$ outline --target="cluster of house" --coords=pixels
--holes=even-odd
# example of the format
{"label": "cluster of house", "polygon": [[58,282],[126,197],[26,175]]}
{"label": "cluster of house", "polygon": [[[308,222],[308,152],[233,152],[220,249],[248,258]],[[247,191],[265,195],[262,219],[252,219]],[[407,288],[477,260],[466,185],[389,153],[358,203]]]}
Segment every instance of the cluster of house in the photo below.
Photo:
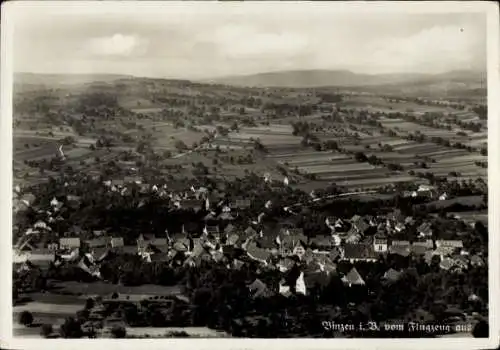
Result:
{"label": "cluster of house", "polygon": [[[384,217],[376,217],[355,215],[349,220],[330,217],[326,218],[325,223],[331,230],[331,235],[319,235],[312,238],[305,236],[303,229],[284,224],[279,229],[273,229],[260,225],[250,225],[245,229],[238,228],[230,223],[223,227],[216,225],[205,225],[202,233],[193,235],[184,231],[172,234],[166,231],[161,237],[150,234],[140,234],[134,246],[124,244],[123,238],[110,236],[101,231],[94,231],[94,238],[84,241],[77,237],[61,237],[58,242],[49,243],[42,249],[37,249],[29,244],[29,238],[16,246],[14,263],[45,261],[74,261],[80,268],[99,278],[99,265],[111,250],[136,254],[142,257],[145,262],[164,262],[179,266],[183,264],[195,266],[203,261],[223,262],[230,268],[240,268],[247,261],[254,261],[266,267],[278,269],[285,274],[298,264],[310,268],[297,276],[295,291],[305,291],[308,278],[315,276],[326,281],[330,273],[336,271],[336,264],[341,261],[355,262],[376,262],[382,254],[395,254],[405,257],[410,255],[422,257],[430,266],[434,257],[438,258],[440,267],[445,270],[460,271],[467,269],[471,265],[481,265],[485,263],[482,255],[470,255],[461,240],[433,240],[432,224],[425,222],[418,226],[417,231],[420,238],[414,241],[392,239],[390,234],[402,232],[410,225],[414,225],[414,220],[397,211]],[[342,278],[347,285],[364,284],[364,280],[354,268]],[[283,285],[279,287],[282,294],[290,293],[289,286]],[[387,271],[387,278],[392,279],[401,272]],[[82,255],[78,253],[82,245],[86,244],[88,253]],[[34,225],[36,229],[47,228],[40,222]]]}
{"label": "cluster of house", "polygon": [[434,199],[437,198],[440,200],[447,200],[449,195],[445,192],[439,193],[435,186],[432,186],[423,184],[419,186],[417,190],[411,191],[405,191],[402,193],[403,197],[414,197],[412,198],[421,197],[430,199]]}
{"label": "cluster of house", "polygon": [[[276,228],[264,225],[262,220],[268,208],[272,206],[271,201],[267,202],[261,214],[247,228],[233,226],[239,210],[244,210],[252,206],[248,198],[235,198],[229,201],[224,200],[224,195],[201,187],[197,189],[191,187],[190,191],[168,192],[166,186],[144,185],[144,190],[156,192],[161,196],[169,197],[175,208],[188,208],[207,211],[203,232],[187,232],[183,229],[176,233],[165,232],[161,237],[146,233],[140,234],[134,246],[126,245],[123,238],[111,236],[102,231],[93,231],[93,238],[83,241],[77,231],[71,236],[60,237],[57,242],[51,242],[38,246],[31,245],[31,238],[40,232],[52,229],[45,222],[39,221],[21,238],[14,248],[14,263],[53,261],[57,263],[65,260],[74,262],[90,274],[99,277],[99,265],[110,251],[128,252],[141,256],[145,262],[164,262],[194,266],[203,261],[225,262],[229,268],[239,268],[249,259],[271,268],[276,268],[283,272],[290,271],[298,262],[313,267],[314,272],[298,275],[296,290],[304,290],[306,283],[301,281],[315,273],[325,276],[336,270],[336,265],[339,261],[360,262],[376,262],[382,254],[393,254],[405,257],[410,255],[423,257],[429,265],[436,255],[439,259],[440,267],[445,270],[460,271],[471,265],[482,265],[484,261],[481,255],[470,255],[461,240],[434,240],[431,222],[423,222],[417,226],[413,217],[404,216],[399,210],[384,216],[355,215],[349,219],[327,217],[324,223],[330,230],[330,235],[320,235],[310,238],[305,235],[303,229],[286,222]],[[58,212],[63,206],[78,202],[80,197],[69,195],[64,198],[53,198],[47,213],[49,223],[59,220]],[[395,235],[404,235],[406,228],[416,226],[418,239],[413,241],[393,239]],[[355,268],[342,278],[349,285],[364,283]],[[128,190],[126,184],[108,181],[103,184],[111,191],[118,191],[124,195]],[[433,190],[421,186],[418,193]],[[86,246],[87,254],[80,254],[82,245]],[[282,291],[286,294],[287,287],[282,285]],[[35,198],[29,198],[28,204],[32,204]]]}

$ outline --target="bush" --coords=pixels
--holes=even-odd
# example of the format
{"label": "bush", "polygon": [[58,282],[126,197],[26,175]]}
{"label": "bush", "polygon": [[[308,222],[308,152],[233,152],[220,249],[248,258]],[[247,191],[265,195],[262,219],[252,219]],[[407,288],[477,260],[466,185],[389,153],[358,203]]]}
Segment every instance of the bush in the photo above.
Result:
{"label": "bush", "polygon": [[114,338],[125,338],[126,336],[126,330],[124,327],[120,326],[114,326],[111,331],[112,334]]}
{"label": "bush", "polygon": [[53,332],[53,328],[51,324],[43,324],[41,327],[40,334],[45,337],[47,337]]}
{"label": "bush", "polygon": [[33,323],[34,319],[32,313],[28,311],[24,311],[20,314],[19,319],[19,323],[25,326],[29,326]]}

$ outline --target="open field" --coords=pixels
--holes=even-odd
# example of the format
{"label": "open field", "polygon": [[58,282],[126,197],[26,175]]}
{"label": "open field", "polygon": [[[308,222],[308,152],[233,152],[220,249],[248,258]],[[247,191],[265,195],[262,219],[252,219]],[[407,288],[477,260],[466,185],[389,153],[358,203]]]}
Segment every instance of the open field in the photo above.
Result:
{"label": "open field", "polygon": [[449,207],[456,204],[460,204],[470,206],[480,206],[483,202],[483,197],[481,196],[461,196],[463,197],[458,197],[447,200],[441,200],[430,202],[425,205],[430,206],[434,206],[438,209]]}
{"label": "open field", "polygon": [[142,337],[146,336],[150,338],[159,338],[167,336],[167,337],[172,333],[176,333],[183,332],[187,333],[191,337],[207,338],[222,337],[228,337],[228,334],[224,332],[214,330],[207,327],[127,327],[127,337]]}

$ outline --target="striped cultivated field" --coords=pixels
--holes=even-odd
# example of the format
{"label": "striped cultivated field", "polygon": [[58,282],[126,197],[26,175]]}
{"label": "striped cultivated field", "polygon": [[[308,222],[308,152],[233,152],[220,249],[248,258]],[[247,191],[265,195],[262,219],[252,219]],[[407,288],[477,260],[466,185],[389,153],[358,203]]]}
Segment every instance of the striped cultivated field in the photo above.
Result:
{"label": "striped cultivated field", "polygon": [[369,165],[368,163],[358,162],[349,155],[333,152],[316,152],[309,150],[292,153],[285,153],[269,155],[268,158],[272,159],[281,164],[287,166],[291,169],[296,169],[302,174],[314,174],[318,180],[333,182],[346,187],[367,188],[381,186],[396,182],[414,181],[416,177],[395,173],[390,171],[385,167]]}
{"label": "striped cultivated field", "polygon": [[458,172],[460,177],[476,179],[477,178],[487,179],[488,170],[475,165],[475,161],[487,161],[487,156],[482,156],[478,154],[473,154],[467,153],[467,154],[455,156],[450,156],[444,157],[435,163],[428,164],[429,168],[428,170],[437,176],[447,176],[451,172]]}

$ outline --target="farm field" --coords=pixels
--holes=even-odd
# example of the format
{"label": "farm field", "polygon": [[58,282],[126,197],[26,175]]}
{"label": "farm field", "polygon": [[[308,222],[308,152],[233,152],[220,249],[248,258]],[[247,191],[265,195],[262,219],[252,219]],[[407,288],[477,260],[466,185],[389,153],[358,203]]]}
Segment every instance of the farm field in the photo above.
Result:
{"label": "farm field", "polygon": [[357,108],[360,110],[365,110],[371,112],[409,112],[411,111],[416,113],[433,112],[451,112],[456,111],[452,108],[444,106],[432,106],[422,105],[412,102],[404,101],[406,102],[390,102],[385,99],[384,98],[372,95],[357,95],[355,96],[350,96],[344,99],[344,101],[338,104],[342,108]]}
{"label": "farm field", "polygon": [[487,209],[483,211],[461,212],[450,212],[450,215],[453,215],[460,218],[460,219],[466,221],[464,222],[474,223],[477,221],[479,221],[486,225],[488,224],[488,214]]}
{"label": "farm field", "polygon": [[[367,163],[358,162],[351,157],[337,152],[314,152],[306,150],[300,152],[268,155],[268,157],[292,169],[296,169],[303,174],[315,174],[318,181],[326,181],[350,188],[371,188],[397,182],[415,181],[416,177],[395,173],[390,171],[386,168],[379,166],[374,166]],[[406,155],[400,155],[403,159]]]}
{"label": "farm field", "polygon": [[458,197],[447,200],[440,200],[427,203],[426,206],[434,206],[438,209],[440,209],[452,206],[452,205],[459,204],[471,206],[480,206],[483,202],[483,197],[481,196],[461,196],[463,197]]}
{"label": "farm field", "polygon": [[488,169],[479,167],[480,166],[475,165],[475,161],[487,161],[487,156],[483,156],[478,154],[472,154],[468,153],[464,155],[462,155],[443,157],[436,163],[428,164],[429,170],[436,175],[441,176],[446,176],[448,173],[453,171],[458,172],[460,176],[471,177],[480,177],[484,179],[487,178],[488,173]]}

